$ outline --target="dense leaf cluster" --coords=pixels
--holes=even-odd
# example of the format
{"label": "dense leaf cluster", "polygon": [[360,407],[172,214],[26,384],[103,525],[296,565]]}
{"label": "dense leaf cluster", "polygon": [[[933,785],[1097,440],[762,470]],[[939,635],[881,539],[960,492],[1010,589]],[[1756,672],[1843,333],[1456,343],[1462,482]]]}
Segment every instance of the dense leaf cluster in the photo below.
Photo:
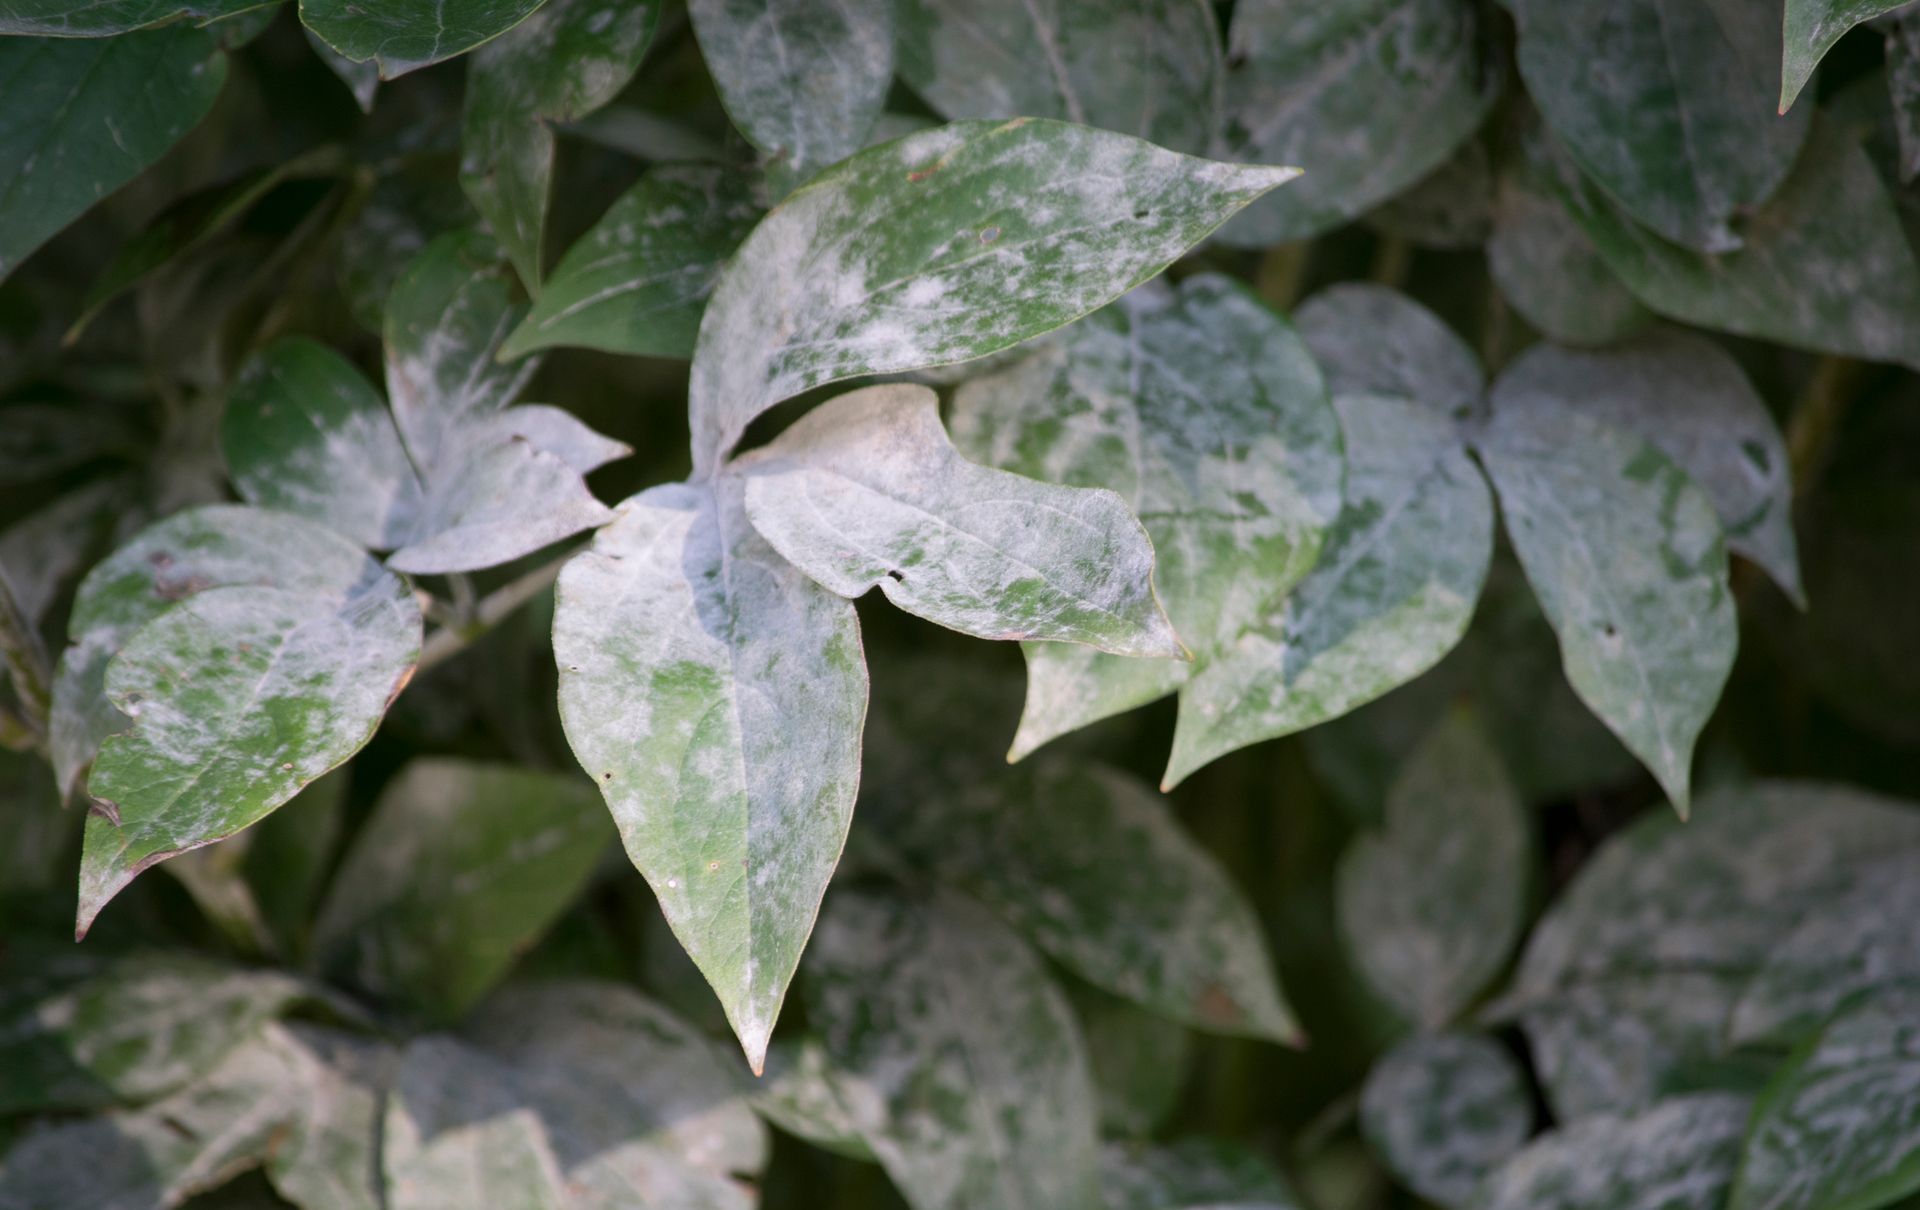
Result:
{"label": "dense leaf cluster", "polygon": [[1920,15],[1872,0],[306,0],[0,0],[0,1210],[168,1207],[955,1210],[1871,1210],[1920,1200],[1920,629],[1920,390]]}

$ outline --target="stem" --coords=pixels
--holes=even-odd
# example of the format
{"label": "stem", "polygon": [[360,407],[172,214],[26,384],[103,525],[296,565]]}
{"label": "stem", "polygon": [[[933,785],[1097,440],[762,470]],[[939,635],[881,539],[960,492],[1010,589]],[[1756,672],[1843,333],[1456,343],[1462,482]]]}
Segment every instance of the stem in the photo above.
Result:
{"label": "stem", "polygon": [[454,656],[553,584],[566,563],[575,552],[571,551],[519,577],[477,601],[470,612],[470,619],[463,624],[443,626],[428,637],[423,646],[416,672],[424,671]]}
{"label": "stem", "polygon": [[1277,310],[1284,312],[1291,310],[1299,298],[1311,257],[1312,245],[1308,240],[1274,246],[1264,254],[1257,268],[1255,280],[1256,291],[1264,301]]}
{"label": "stem", "polygon": [[1824,356],[1819,361],[1789,421],[1787,443],[1793,490],[1796,495],[1805,495],[1817,478],[1829,455],[1840,423],[1848,408],[1864,366],[1859,362],[1836,356]]}
{"label": "stem", "polygon": [[1397,289],[1404,285],[1412,262],[1413,250],[1411,243],[1400,235],[1382,235],[1378,241],[1369,277],[1375,283]]}
{"label": "stem", "polygon": [[51,666],[39,634],[20,607],[3,569],[0,569],[0,660],[4,660],[17,697],[20,720],[38,744],[44,741],[51,699]]}

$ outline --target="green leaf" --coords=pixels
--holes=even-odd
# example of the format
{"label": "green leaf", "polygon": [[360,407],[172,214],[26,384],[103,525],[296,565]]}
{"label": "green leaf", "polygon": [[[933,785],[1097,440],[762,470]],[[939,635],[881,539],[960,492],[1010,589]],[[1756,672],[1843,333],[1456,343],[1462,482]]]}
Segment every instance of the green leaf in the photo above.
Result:
{"label": "green leaf", "polygon": [[1219,114],[1223,67],[1219,33],[1209,7],[1189,0],[1156,0],[1120,7],[1079,0],[1036,5],[1017,0],[903,0],[899,17],[899,75],[937,111],[949,119],[1008,119],[1025,116],[1062,119],[1137,136],[1180,152],[1206,153],[1213,142]]}
{"label": "green leaf", "polygon": [[1171,786],[1224,753],[1335,718],[1426,671],[1460,640],[1492,557],[1491,496],[1461,443],[1454,414],[1475,404],[1483,388],[1476,359],[1436,317],[1388,290],[1343,286],[1309,302],[1298,314],[1302,332],[1325,374],[1345,436],[1347,467],[1345,502],[1312,573],[1250,625],[1185,687],[1165,784]]}
{"label": "green leaf", "polygon": [[1779,50],[1777,8],[1771,0],[1635,0],[1603,5],[1541,0],[1516,0],[1513,6],[1520,31],[1517,60],[1530,93],[1560,141],[1581,168],[1638,221],[1665,239],[1703,253],[1727,253],[1745,242],[1732,221],[1766,202],[1784,182],[1810,129],[1807,111],[1781,118],[1773,105],[1770,68]]}
{"label": "green leaf", "polygon": [[981,357],[1079,318],[1152,276],[1247,202],[1295,175],[1288,169],[1231,166],[1178,155],[1131,138],[1047,120],[954,123],[863,151],[822,174],[761,222],[725,269],[703,319],[688,389],[696,474],[711,474],[755,417],[783,399],[844,378],[929,367]]}
{"label": "green leaf", "polygon": [[310,29],[303,25],[302,32],[307,42],[321,60],[347,87],[359,108],[365,113],[371,113],[381,79],[378,64],[370,61],[356,62],[341,55]]}
{"label": "green leaf", "polygon": [[301,951],[310,912],[323,875],[330,869],[344,805],[346,771],[342,769],[323,777],[259,823],[220,843],[178,855],[162,867],[185,887],[205,915],[243,951],[286,957]]}
{"label": "green leaf", "polygon": [[1724,542],[1710,499],[1658,448],[1636,435],[1572,413],[1531,406],[1503,380],[1494,390],[1492,416],[1475,445],[1500,500],[1507,533],[1560,643],[1567,677],[1580,697],[1654,774],[1683,819],[1689,810],[1691,761],[1695,742],[1719,698],[1734,659],[1737,637]]}
{"label": "green leaf", "polygon": [[914,902],[842,891],[828,904],[807,958],[808,1017],[824,1041],[860,1133],[914,1210],[1090,1210],[1098,1205],[1095,1183],[1097,1106],[1084,1049],[1069,1006],[1034,955],[986,911],[952,894]]}
{"label": "green leaf", "polygon": [[769,1052],[765,1074],[751,1102],[756,1111],[781,1130],[814,1146],[862,1162],[878,1162],[860,1133],[831,1062],[819,1042],[810,1037],[797,1044],[776,1043]]}
{"label": "green leaf", "polygon": [[287,1023],[280,1034],[299,1069],[300,1102],[285,1133],[267,1157],[267,1174],[278,1194],[308,1210],[386,1210],[379,1152],[383,1104],[399,1054],[389,1046],[341,1032],[299,1023]]}
{"label": "green leaf", "polygon": [[1840,38],[1854,26],[1902,7],[1908,0],[1785,0],[1784,45],[1779,112],[1787,113],[1812,77],[1820,61]]}
{"label": "green leaf", "polygon": [[1894,1203],[1920,1189],[1920,1046],[1914,1035],[1920,1015],[1920,985],[1905,984],[1856,1000],[1793,1056],[1756,1104],[1728,1210],[1869,1210]]}
{"label": "green leaf", "polygon": [[1912,365],[1920,355],[1920,269],[1893,201],[1857,138],[1820,120],[1784,185],[1744,224],[1742,250],[1717,256],[1704,255],[1671,243],[1622,214],[1597,186],[1564,167],[1554,188],[1619,279],[1650,309],[1682,322],[1825,352]]}
{"label": "green leaf", "polygon": [[434,1020],[454,1020],[477,1002],[578,895],[611,837],[588,783],[577,777],[450,759],[418,759],[406,766],[387,786],[334,877],[315,929],[313,950],[322,967],[377,995],[400,1001]]}
{"label": "green leaf", "polygon": [[550,0],[519,25],[477,51],[468,66],[462,136],[461,185],[500,242],[529,290],[538,294],[544,269],[543,244],[555,159],[554,123],[577,120],[612,100],[632,78],[655,32],[660,0]]}
{"label": "green leaf", "polygon": [[1491,1178],[1475,1204],[1485,1210],[1714,1210],[1723,1205],[1737,1159],[1749,1105],[1745,1098],[1720,1093],[1670,1099],[1634,1116],[1600,1115],[1547,1133],[1519,1153]]}
{"label": "green leaf", "polygon": [[1604,844],[1535,929],[1528,943],[1509,1002],[1530,1036],[1537,1068],[1560,1119],[1646,1105],[1687,1066],[1718,1060],[1729,1052],[1729,1025],[1748,982],[1798,923],[1855,887],[1870,862],[1920,847],[1920,813],[1906,805],[1838,788],[1787,782],[1726,789],[1705,796],[1686,825],[1664,813],[1649,816]]}
{"label": "green leaf", "polygon": [[277,341],[248,362],[228,395],[222,426],[225,461],[238,493],[254,504],[320,522],[366,548],[383,550],[403,546],[421,526],[426,493],[383,399],[352,363],[313,340],[295,337]]}
{"label": "green leaf", "polygon": [[300,980],[274,972],[241,970],[193,954],[149,951],[99,964],[78,980],[39,982],[56,972],[35,971],[36,978],[0,986],[0,1114],[89,1109],[156,1099],[202,1077],[263,1024],[308,994]]}
{"label": "green leaf", "polygon": [[208,113],[226,81],[227,60],[208,34],[184,24],[111,38],[0,38],[0,89],[8,98],[5,117],[0,120],[0,279],[6,278],[31,251],[155,161]]}
{"label": "green leaf", "polygon": [[527,315],[501,345],[498,356],[508,361],[547,347],[571,346],[644,356],[686,358],[692,355],[704,304],[723,265],[762,214],[749,173],[720,166],[670,165],[652,169],[609,208],[599,222],[564,254]]}
{"label": "green leaf", "polygon": [[1550,188],[1538,181],[1536,171],[1525,164],[1501,177],[1495,206],[1493,231],[1485,246],[1488,269],[1505,299],[1525,321],[1553,340],[1576,345],[1603,345],[1630,335],[1648,324],[1652,316],[1617,277],[1592,241]]}
{"label": "green leaf", "polygon": [[347,0],[300,0],[300,17],[305,26],[345,58],[354,62],[376,61],[381,79],[390,80],[408,72],[462,54],[507,32],[540,7],[544,0],[386,0],[375,6]]}
{"label": "green leaf", "polygon": [[1265,1161],[1236,1144],[1197,1136],[1162,1146],[1110,1142],[1101,1150],[1100,1182],[1107,1210],[1286,1210],[1297,1210],[1300,1204],[1286,1184]]}
{"label": "green leaf", "polygon": [[1076,986],[1070,991],[1088,1051],[1090,1066],[1100,1102],[1102,1132],[1141,1140],[1154,1134],[1174,1113],[1187,1084],[1193,1045],[1192,1034],[1181,1024],[1104,993]]}
{"label": "green leaf", "polygon": [[0,3],[0,35],[48,35],[64,38],[101,38],[177,21],[199,26],[211,25],[223,20],[275,5],[278,0],[115,0],[77,5],[70,0],[5,0]]}
{"label": "green leaf", "polygon": [[1646,439],[1679,465],[1712,502],[1731,551],[1755,560],[1794,600],[1804,606],[1791,513],[1793,490],[1785,442],[1772,416],[1736,360],[1716,343],[1677,330],[1661,329],[1599,351],[1585,352],[1543,345],[1531,349],[1504,372],[1494,391],[1494,407],[1578,413]]}
{"label": "green leaf", "polygon": [[1224,144],[1236,159],[1299,165],[1307,174],[1297,185],[1257,204],[1221,234],[1225,242],[1248,247],[1308,239],[1357,216],[1419,181],[1447,160],[1476,129],[1499,93],[1499,74],[1482,64],[1478,45],[1481,35],[1473,6],[1453,0],[1334,0],[1305,8],[1295,0],[1248,0],[1237,5],[1229,32]]}
{"label": "green leaf", "polygon": [[1363,1088],[1359,1110],[1361,1132],[1400,1182],[1423,1198],[1453,1209],[1467,1207],[1486,1176],[1525,1144],[1534,1127],[1531,1093],[1522,1070],[1504,1047],[1482,1035],[1446,1034],[1417,1037],[1401,1043],[1374,1065]]}
{"label": "green leaf", "polygon": [[1521,933],[1530,873],[1530,828],[1524,809],[1475,715],[1464,708],[1448,712],[1412,755],[1387,797],[1384,829],[1357,838],[1338,866],[1336,903],[1341,934],[1368,980],[1397,1010],[1424,1030],[1439,1030],[1453,1021],[1501,970]]}
{"label": "green leaf", "polygon": [[1183,280],[1176,290],[1144,286],[1004,370],[968,381],[954,396],[955,443],[970,457],[1016,473],[1076,486],[1112,488],[1142,518],[1156,550],[1155,582],[1174,628],[1195,655],[1195,663],[1115,658],[1059,645],[1028,645],[1028,700],[1011,754],[1016,760],[1061,734],[1156,699],[1183,683],[1267,603],[1291,589],[1312,566],[1339,505],[1342,471],[1339,428],[1310,354],[1288,324],[1240,286],[1211,273]]}
{"label": "green leaf", "polygon": [[402,1054],[385,1104],[382,1147],[389,1210],[445,1210],[456,1205],[498,1204],[524,1210],[568,1210],[570,1204],[560,1163],[538,1117],[509,1066],[444,1034],[413,1040]]}
{"label": "green leaf", "polygon": [[743,513],[739,480],[729,477],[703,485],[662,485],[631,499],[560,576],[554,628],[561,715],[575,754],[605,795],[630,858],[652,887],[675,934],[712,985],[756,1070],[847,832],[857,783],[867,680],[854,608],[787,564],[752,529]]}
{"label": "green leaf", "polygon": [[831,592],[854,599],[877,585],[892,603],[909,612],[975,637],[1082,643],[1122,655],[1178,657],[1183,651],[1152,588],[1154,548],[1137,519],[1113,492],[1057,486],[968,463],[954,450],[939,419],[937,395],[923,386],[887,383],[842,395],[814,409],[742,463],[747,518],[775,550]]}
{"label": "green leaf", "polygon": [[1086,761],[1042,760],[1012,771],[968,769],[934,792],[882,792],[862,806],[888,846],[909,862],[966,891],[1002,915],[1048,955],[1102,989],[1195,1028],[1285,1042],[1298,1041],[1299,1029],[1281,998],[1256,914],[1219,865],[1177,826],[1164,799],[1126,774]]}
{"label": "green leaf", "polygon": [[737,129],[789,179],[799,182],[861,148],[881,111],[893,76],[895,36],[893,0],[840,0],[831,4],[810,0],[690,0],[688,9],[699,44],[721,100]]}
{"label": "green leaf", "polygon": [[327,597],[270,587],[239,586],[201,591],[141,628],[106,669],[105,695],[134,725],[104,740],[86,786],[95,805],[85,835],[77,932],[83,935],[100,909],[141,872],[168,857],[224,838],[256,822],[326,772],[346,761],[368,741],[392,700],[411,676],[420,651],[422,621],[418,604],[397,577],[374,571],[365,580]]}

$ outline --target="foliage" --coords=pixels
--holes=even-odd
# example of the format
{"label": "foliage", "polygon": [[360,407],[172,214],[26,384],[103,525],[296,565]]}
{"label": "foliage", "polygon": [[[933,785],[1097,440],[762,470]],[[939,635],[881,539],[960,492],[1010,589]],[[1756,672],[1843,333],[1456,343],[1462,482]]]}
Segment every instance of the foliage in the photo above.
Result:
{"label": "foliage", "polygon": [[1920,15],[1879,0],[0,0],[0,1210],[200,1208],[652,1210],[1867,1210],[1920,1203],[1920,634],[1910,601],[1920,585]]}

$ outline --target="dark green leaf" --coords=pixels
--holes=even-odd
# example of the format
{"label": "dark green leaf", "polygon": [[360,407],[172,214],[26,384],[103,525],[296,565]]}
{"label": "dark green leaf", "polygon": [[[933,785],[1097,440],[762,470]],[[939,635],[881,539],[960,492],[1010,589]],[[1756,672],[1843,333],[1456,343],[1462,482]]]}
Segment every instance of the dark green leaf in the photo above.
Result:
{"label": "dark green leaf", "polygon": [[1589,237],[1552,192],[1535,179],[1535,171],[1525,166],[1504,175],[1499,184],[1492,234],[1485,247],[1489,271],[1508,303],[1530,324],[1554,340],[1576,345],[1602,345],[1632,334],[1649,322],[1652,316],[1616,276]]}
{"label": "dark green leaf", "polygon": [[403,74],[464,53],[508,31],[541,6],[544,0],[386,0],[374,6],[349,0],[301,0],[300,13],[304,25],[350,62],[376,61],[381,79],[392,79]]}
{"label": "dark green leaf", "polygon": [[1811,78],[1819,62],[1840,38],[1853,26],[1902,7],[1908,0],[1785,0],[1784,46],[1779,111],[1787,112]]}

